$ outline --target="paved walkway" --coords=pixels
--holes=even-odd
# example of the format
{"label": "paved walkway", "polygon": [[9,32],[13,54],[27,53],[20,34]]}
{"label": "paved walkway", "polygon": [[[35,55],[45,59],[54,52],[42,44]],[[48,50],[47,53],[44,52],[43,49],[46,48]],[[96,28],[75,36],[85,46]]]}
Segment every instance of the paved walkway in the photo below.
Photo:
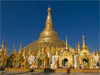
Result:
{"label": "paved walkway", "polygon": [[47,73],[37,72],[16,72],[4,71],[0,71],[0,75],[100,75],[100,73],[55,73],[53,72],[49,73],[51,72]]}

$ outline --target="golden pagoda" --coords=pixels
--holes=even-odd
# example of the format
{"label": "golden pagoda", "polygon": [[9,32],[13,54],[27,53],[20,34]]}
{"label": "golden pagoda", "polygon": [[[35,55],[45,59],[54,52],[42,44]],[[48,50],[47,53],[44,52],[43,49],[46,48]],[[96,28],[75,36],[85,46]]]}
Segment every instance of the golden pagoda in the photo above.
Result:
{"label": "golden pagoda", "polygon": [[[45,26],[44,30],[41,32],[39,37],[38,40],[37,40],[34,42],[33,42],[25,47],[26,51],[26,54],[28,52],[31,47],[32,51],[34,51],[35,56],[37,54],[40,47],[41,45],[41,48],[46,47],[44,48],[49,47],[53,47],[53,48],[57,47],[61,48],[61,47],[65,48],[65,46],[66,46],[64,42],[59,39],[58,35],[54,29],[53,26],[52,18],[51,13],[51,9],[49,5],[48,12],[48,13]],[[74,49],[70,47],[69,50],[75,51],[74,50]]]}
{"label": "golden pagoda", "polygon": [[[11,55],[9,56],[7,56],[7,45],[5,49],[4,41],[2,42],[0,50],[0,68],[2,68],[6,70],[7,71],[24,71],[28,69],[29,70],[27,71],[32,70],[35,72],[40,72],[44,70],[46,73],[46,70],[51,70],[57,72],[68,72],[68,70],[76,72],[100,72],[100,48],[99,50],[99,54],[96,50],[96,54],[94,50],[92,51],[94,52],[90,53],[88,48],[85,43],[85,38],[83,34],[82,39],[82,45],[80,49],[80,45],[79,41],[77,47],[76,45],[76,50],[75,50],[69,46],[68,42],[68,38],[66,36],[66,43],[65,43],[59,39],[58,35],[55,31],[53,27],[51,12],[51,9],[49,5],[48,12],[48,13],[44,30],[41,33],[39,39],[34,42],[28,45],[22,49],[22,45],[20,43],[20,47],[17,53],[15,50],[15,48],[13,44],[13,49]],[[79,69],[80,70],[75,70],[75,69]],[[74,70],[71,70],[72,69]]]}

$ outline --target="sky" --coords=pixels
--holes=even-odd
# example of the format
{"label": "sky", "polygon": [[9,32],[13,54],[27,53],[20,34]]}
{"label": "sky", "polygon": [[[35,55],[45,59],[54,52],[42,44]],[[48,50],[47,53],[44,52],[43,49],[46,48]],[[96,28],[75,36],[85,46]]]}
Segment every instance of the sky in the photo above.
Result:
{"label": "sky", "polygon": [[99,2],[97,1],[2,1],[1,4],[1,13],[0,11],[1,17],[1,38],[0,42],[4,41],[8,46],[8,54],[10,54],[12,50],[14,43],[16,51],[18,51],[21,42],[23,48],[29,44],[33,42],[39,38],[39,36],[43,29],[44,29],[47,15],[47,11],[49,4],[50,4],[53,23],[54,28],[56,32],[57,32],[60,39],[61,40],[65,42],[66,35],[68,39],[68,44],[73,48],[75,48],[78,43],[79,40],[81,46],[82,44],[82,35],[86,36],[85,37],[85,42],[87,46],[90,50],[90,47],[92,52],[93,48],[96,52],[96,50],[99,51]]}

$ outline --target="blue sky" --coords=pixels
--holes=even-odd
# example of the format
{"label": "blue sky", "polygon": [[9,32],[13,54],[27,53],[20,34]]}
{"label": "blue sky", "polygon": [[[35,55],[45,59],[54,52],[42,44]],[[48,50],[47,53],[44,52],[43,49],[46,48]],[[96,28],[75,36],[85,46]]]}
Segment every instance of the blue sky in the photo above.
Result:
{"label": "blue sky", "polygon": [[51,9],[51,13],[53,21],[53,25],[55,30],[58,34],[59,38],[64,41],[67,35],[69,45],[74,48],[75,48],[79,40],[80,44],[82,44],[82,35],[84,35],[86,44],[90,50],[90,48],[92,49],[99,50],[99,2],[97,1],[3,1],[1,3],[1,39],[0,43],[4,38],[5,43],[8,45],[8,50],[10,50],[9,54],[11,53],[13,45],[14,44],[17,51],[18,51],[20,43],[20,42],[22,43],[22,47],[24,47],[34,41],[38,39],[40,32],[44,29],[45,25],[46,18],[47,14],[48,5],[50,4]]}

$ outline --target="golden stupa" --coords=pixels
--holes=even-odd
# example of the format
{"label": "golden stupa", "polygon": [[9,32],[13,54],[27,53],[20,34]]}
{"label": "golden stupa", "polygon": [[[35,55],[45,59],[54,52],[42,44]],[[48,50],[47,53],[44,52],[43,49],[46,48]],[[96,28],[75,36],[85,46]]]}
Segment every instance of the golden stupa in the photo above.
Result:
{"label": "golden stupa", "polygon": [[[44,30],[41,32],[39,37],[38,40],[37,40],[34,42],[33,42],[25,47],[23,48],[26,50],[26,54],[28,52],[31,47],[32,53],[33,51],[35,55],[36,55],[40,47],[41,48],[45,47],[43,48],[48,47],[60,47],[58,48],[62,47],[65,48],[65,43],[59,39],[58,35],[54,29],[53,26],[52,18],[51,13],[51,9],[49,5],[48,12],[48,13],[45,26]],[[69,48],[72,49],[73,51],[73,48]]]}

